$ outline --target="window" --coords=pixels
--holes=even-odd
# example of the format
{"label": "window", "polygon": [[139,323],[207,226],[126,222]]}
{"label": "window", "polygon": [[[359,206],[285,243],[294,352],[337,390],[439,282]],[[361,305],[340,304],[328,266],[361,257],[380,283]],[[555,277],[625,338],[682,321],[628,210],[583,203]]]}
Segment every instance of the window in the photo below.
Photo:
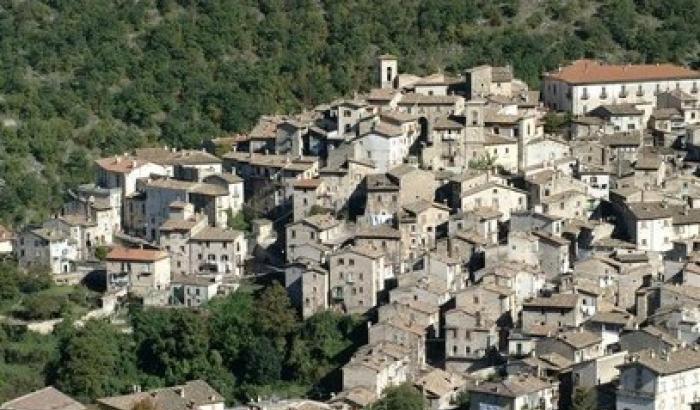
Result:
{"label": "window", "polygon": [[386,80],[387,82],[391,82],[392,81],[393,73],[393,67],[387,67],[386,74]]}
{"label": "window", "polygon": [[346,118],[348,118],[352,116],[352,112],[349,110],[344,110],[343,115]]}
{"label": "window", "polygon": [[291,230],[291,238],[294,238],[292,239],[296,238],[296,232],[295,230]]}
{"label": "window", "polygon": [[348,263],[350,266],[354,266],[355,262],[354,264],[354,259],[350,258],[348,259]]}
{"label": "window", "polygon": [[601,90],[600,98],[602,99],[606,99],[607,97],[606,87],[602,87]]}
{"label": "window", "polygon": [[344,265],[344,258],[338,258],[338,265]]}

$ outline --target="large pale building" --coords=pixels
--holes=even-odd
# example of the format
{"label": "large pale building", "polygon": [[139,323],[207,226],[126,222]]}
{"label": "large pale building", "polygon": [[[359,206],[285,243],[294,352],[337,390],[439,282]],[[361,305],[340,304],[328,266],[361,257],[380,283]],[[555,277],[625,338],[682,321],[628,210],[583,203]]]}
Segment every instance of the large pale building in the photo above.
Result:
{"label": "large pale building", "polygon": [[656,104],[656,94],[678,89],[691,95],[697,95],[700,83],[700,72],[683,67],[670,64],[627,65],[612,65],[593,60],[582,59],[544,75],[542,95],[546,106],[561,111],[568,111],[575,115],[582,115],[602,105],[617,104]]}

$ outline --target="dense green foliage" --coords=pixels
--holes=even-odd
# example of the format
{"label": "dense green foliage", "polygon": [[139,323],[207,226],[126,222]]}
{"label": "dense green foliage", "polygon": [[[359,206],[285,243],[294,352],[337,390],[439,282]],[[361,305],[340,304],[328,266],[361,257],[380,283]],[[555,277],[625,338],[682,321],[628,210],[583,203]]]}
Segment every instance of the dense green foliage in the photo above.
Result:
{"label": "dense green foliage", "polygon": [[390,387],[385,390],[381,399],[374,404],[370,406],[368,410],[421,410],[426,408],[426,404],[425,399],[421,393],[414,387],[410,384],[404,384],[394,387]]}
{"label": "dense green foliage", "polygon": [[594,410],[598,408],[597,397],[595,389],[580,388],[576,388],[572,400],[571,410]]}
{"label": "dense green foliage", "polygon": [[[230,401],[244,401],[269,394],[281,394],[322,396],[339,387],[332,376],[361,342],[356,335],[364,330],[363,323],[353,318],[326,311],[302,322],[290,305],[284,289],[276,283],[254,296],[242,291],[217,300],[204,310],[133,308],[129,315],[133,333],[125,333],[123,328],[101,321],[89,321],[82,327],[76,327],[70,319],[56,327],[53,335],[44,336],[0,328],[0,402],[51,383],[72,396],[87,402],[99,397],[129,392],[132,385],[139,385],[146,389],[177,384],[194,379],[205,379]],[[10,373],[17,377],[6,377]]]}
{"label": "dense green foliage", "polygon": [[30,320],[41,320],[54,319],[80,313],[94,306],[96,302],[96,297],[94,293],[81,286],[54,286],[50,272],[44,267],[34,267],[26,271],[18,269],[17,264],[10,261],[1,261],[0,266],[0,313],[19,319]]}
{"label": "dense green foliage", "polygon": [[513,0],[350,0],[346,1],[274,0],[30,0],[4,3],[0,11],[0,175],[0,220],[16,225],[46,217],[61,204],[66,188],[91,179],[90,162],[95,155],[122,152],[139,145],[159,144],[191,148],[205,139],[249,128],[260,114],[289,112],[368,88],[373,82],[373,59],[380,51],[399,54],[401,71],[425,73],[441,69],[454,72],[479,63],[513,64],[517,75],[537,87],[541,72],[578,57],[600,57],[615,61],[669,61],[698,65],[700,5],[696,0],[551,0],[541,3]]}
{"label": "dense green foliage", "polygon": [[56,350],[56,338],[50,335],[46,336],[9,327],[0,327],[0,402],[19,396],[33,390],[39,389],[45,385],[46,366],[54,357]]}

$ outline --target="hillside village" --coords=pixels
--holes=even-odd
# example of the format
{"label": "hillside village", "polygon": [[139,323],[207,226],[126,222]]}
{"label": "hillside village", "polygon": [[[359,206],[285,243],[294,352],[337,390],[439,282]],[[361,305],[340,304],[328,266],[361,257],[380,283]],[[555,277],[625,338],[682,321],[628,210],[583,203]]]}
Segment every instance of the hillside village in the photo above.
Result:
{"label": "hillside village", "polygon": [[[141,148],[95,161],[94,182],[71,190],[61,211],[40,225],[13,230],[0,226],[0,253],[15,259],[21,268],[46,267],[56,284],[75,285],[97,277],[101,284],[100,317],[110,320],[132,304],[152,308],[197,309],[260,278],[279,280],[302,319],[330,310],[367,319],[365,342],[342,367],[342,384],[325,400],[263,397],[234,409],[363,409],[373,405],[395,386],[414,385],[430,409],[567,409],[587,393],[601,409],[694,409],[700,406],[700,222],[700,72],[672,64],[615,65],[593,60],[578,60],[543,75],[541,91],[514,77],[512,66],[466,67],[458,77],[440,73],[421,77],[401,71],[396,55],[379,55],[376,64],[376,83],[370,92],[327,103],[295,115],[264,115],[249,133],[210,139],[198,150],[178,150],[168,147]],[[95,399],[99,410],[130,410],[145,397],[168,409],[224,410],[224,397],[204,380],[192,380],[181,386]],[[6,410],[83,409],[87,407],[50,386],[0,405]]]}

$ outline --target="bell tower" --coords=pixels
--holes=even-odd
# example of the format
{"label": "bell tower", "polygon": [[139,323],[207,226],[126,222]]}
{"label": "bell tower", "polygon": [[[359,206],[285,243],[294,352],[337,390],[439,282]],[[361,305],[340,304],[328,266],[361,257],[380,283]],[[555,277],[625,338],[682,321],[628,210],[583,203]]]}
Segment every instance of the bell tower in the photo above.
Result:
{"label": "bell tower", "polygon": [[378,57],[378,66],[379,84],[382,89],[389,89],[394,88],[394,83],[398,73],[398,62],[396,57],[392,55],[385,54]]}

